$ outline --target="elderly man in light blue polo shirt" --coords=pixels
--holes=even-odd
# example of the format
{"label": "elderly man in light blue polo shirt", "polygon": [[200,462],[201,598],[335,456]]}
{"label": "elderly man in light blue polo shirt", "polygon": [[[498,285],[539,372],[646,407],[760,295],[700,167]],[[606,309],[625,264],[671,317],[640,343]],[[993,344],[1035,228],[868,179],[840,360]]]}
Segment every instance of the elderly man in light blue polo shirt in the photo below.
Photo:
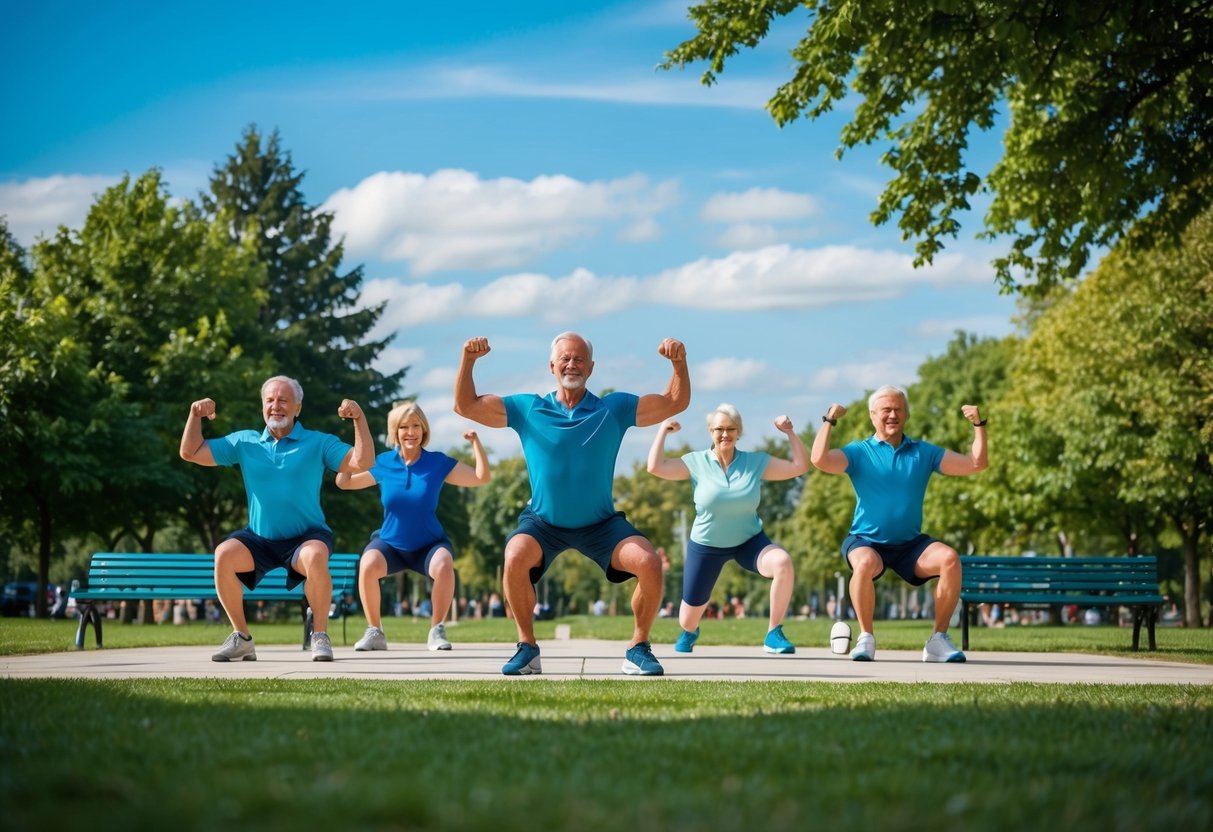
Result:
{"label": "elderly man in light blue polo shirt", "polygon": [[215,550],[215,588],[234,630],[212,659],[217,662],[256,660],[255,646],[243,610],[243,587],[253,589],[265,573],[280,566],[286,569],[288,588],[305,581],[304,593],[314,613],[313,661],[331,661],[333,657],[327,626],[332,587],[328,564],[334,540],[320,505],[320,491],[325,471],[352,473],[369,469],[374,461],[374,446],[360,406],[350,399],[343,400],[337,414],[353,422],[355,438],[353,447],[334,435],[306,429],[298,421],[304,393],[299,382],[283,375],[268,379],[260,389],[265,430],[239,430],[217,439],[206,440],[202,432],[202,419],[215,419],[216,403],[208,398],[192,402],[180,445],[181,459],[205,466],[240,466],[248,501],[248,526],[229,535]]}
{"label": "elderly man in light blue polo shirt", "polygon": [[505,547],[504,590],[515,619],[519,639],[515,656],[502,668],[505,675],[528,675],[542,672],[533,626],[535,586],[559,553],[573,548],[595,561],[611,582],[619,583],[636,576],[638,584],[633,595],[634,631],[622,668],[629,675],[662,675],[663,669],[650,650],[649,633],[660,606],[663,574],[661,560],[648,539],[615,510],[612,491],[615,461],[627,428],[655,424],[686,409],[691,394],[684,344],[668,337],[659,344],[658,353],[672,363],[672,376],[664,393],[639,396],[616,392],[599,398],[585,388],[594,366],[591,343],[577,333],[564,332],[552,341],[549,366],[559,386],[546,396],[523,394],[504,397],[477,394],[472,371],[474,363],[491,351],[486,337],[471,338],[465,343],[454,391],[455,413],[490,427],[511,427],[521,439],[533,493]]}
{"label": "elderly man in light blue polo shirt", "polygon": [[857,500],[849,536],[843,542],[842,555],[852,570],[849,586],[851,600],[861,632],[851,656],[854,661],[874,661],[876,645],[873,629],[876,580],[889,568],[910,584],[919,587],[935,577],[935,629],[923,648],[923,662],[965,662],[965,657],[946,633],[961,592],[961,562],[955,549],[921,532],[923,503],[929,479],[935,473],[962,477],[984,470],[988,464],[986,423],[975,405],[963,405],[960,412],[976,429],[969,453],[965,455],[905,436],[904,427],[909,415],[908,397],[903,389],[886,384],[869,397],[869,414],[876,433],[867,439],[849,443],[840,449],[830,449],[831,429],[847,410],[835,402],[828,409],[809,456],[813,465],[824,473],[849,475]]}

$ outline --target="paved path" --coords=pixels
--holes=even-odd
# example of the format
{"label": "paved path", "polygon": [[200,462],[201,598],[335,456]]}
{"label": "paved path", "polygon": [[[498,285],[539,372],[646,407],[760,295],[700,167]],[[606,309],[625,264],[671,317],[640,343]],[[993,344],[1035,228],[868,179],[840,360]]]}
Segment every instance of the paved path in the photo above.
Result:
{"label": "paved path", "polygon": [[[970,651],[965,664],[923,664],[920,651],[879,650],[877,662],[857,663],[822,648],[800,648],[791,656],[766,656],[759,647],[697,646],[692,654],[675,654],[669,644],[654,648],[669,680],[882,682],[1071,683],[1127,684],[1140,683],[1213,685],[1213,666],[1166,662],[1147,657],[1125,658],[1063,653],[1005,653]],[[415,680],[437,679],[525,681],[501,676],[500,667],[513,654],[513,644],[457,643],[452,651],[431,653],[422,645],[392,644],[387,652],[355,653],[351,647],[337,646],[333,663],[315,663],[297,645],[259,645],[257,662],[213,663],[209,657],[217,647],[106,648],[27,656],[0,657],[0,678],[254,678],[299,679],[326,678]],[[616,641],[574,640],[540,641],[543,679],[622,678],[621,668],[625,644]]]}

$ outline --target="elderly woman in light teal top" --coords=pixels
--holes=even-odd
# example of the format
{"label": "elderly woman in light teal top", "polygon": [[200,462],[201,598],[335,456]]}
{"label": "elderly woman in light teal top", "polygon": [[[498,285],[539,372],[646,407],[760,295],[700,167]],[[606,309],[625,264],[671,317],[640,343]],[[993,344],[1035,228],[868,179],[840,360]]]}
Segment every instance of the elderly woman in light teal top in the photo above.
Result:
{"label": "elderly woman in light teal top", "polygon": [[736,444],[742,433],[742,417],[734,405],[720,404],[706,417],[713,446],[706,450],[690,452],[679,458],[665,458],[666,435],[680,430],[680,423],[671,419],[662,423],[648,455],[647,471],[665,480],[692,480],[696,514],[685,556],[682,600],[678,617],[683,630],[675,646],[675,652],[691,652],[699,633],[699,624],[721,570],[730,561],[736,561],[741,567],[771,580],[769,629],[763,645],[765,652],[777,654],[795,653],[795,648],[782,632],[782,621],[791,600],[795,575],[789,554],[766,536],[757,510],[761,499],[761,485],[764,480],[786,480],[805,474],[809,466],[808,452],[787,415],[776,418],[774,426],[788,437],[792,459],[779,459],[764,452],[739,451]]}

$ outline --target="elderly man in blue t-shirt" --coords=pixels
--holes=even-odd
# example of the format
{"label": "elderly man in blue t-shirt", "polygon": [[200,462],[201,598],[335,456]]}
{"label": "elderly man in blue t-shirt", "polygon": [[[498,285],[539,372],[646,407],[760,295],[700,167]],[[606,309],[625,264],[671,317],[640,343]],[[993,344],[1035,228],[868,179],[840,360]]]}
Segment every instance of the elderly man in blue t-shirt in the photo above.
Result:
{"label": "elderly man in blue t-shirt", "polygon": [[910,413],[906,391],[894,386],[882,386],[869,397],[869,414],[876,433],[865,440],[852,442],[839,449],[830,449],[830,432],[847,410],[837,403],[830,405],[809,456],[814,467],[828,474],[848,474],[857,497],[850,534],[843,542],[842,555],[852,570],[849,586],[851,600],[861,632],[851,656],[856,661],[874,661],[876,644],[873,629],[875,601],[874,583],[888,567],[913,586],[920,586],[938,576],[935,592],[935,631],[923,649],[923,662],[963,662],[966,658],[946,633],[961,592],[961,563],[955,549],[921,532],[923,502],[929,478],[935,473],[962,477],[984,470],[988,465],[986,423],[975,405],[962,405],[963,416],[974,425],[975,435],[968,456],[905,436],[904,427]]}
{"label": "elderly man in blue t-shirt", "polygon": [[353,447],[334,435],[306,429],[297,421],[302,405],[303,389],[297,380],[278,375],[265,381],[261,390],[263,416],[266,426],[263,431],[239,430],[213,440],[203,438],[202,419],[215,419],[216,403],[210,398],[192,402],[180,445],[180,458],[204,466],[240,466],[248,501],[248,526],[229,535],[215,550],[215,588],[234,630],[212,659],[219,662],[256,660],[255,645],[247,627],[243,604],[243,586],[253,590],[266,572],[279,567],[286,568],[288,588],[305,581],[304,593],[313,612],[312,660],[332,661],[333,655],[326,627],[333,585],[327,564],[335,543],[318,498],[325,470],[353,473],[371,468],[374,461],[374,445],[359,404],[346,398],[338,408],[338,416],[353,421],[355,438]]}
{"label": "elderly man in blue t-shirt", "polygon": [[616,457],[627,428],[654,425],[686,409],[691,394],[684,344],[669,337],[661,342],[657,352],[672,363],[672,376],[664,393],[639,396],[616,392],[599,398],[585,388],[594,367],[591,343],[576,333],[564,332],[552,341],[549,366],[559,386],[546,396],[523,394],[504,397],[476,392],[472,365],[491,350],[487,339],[479,336],[466,341],[454,389],[455,413],[490,427],[510,427],[518,433],[528,467],[532,495],[505,547],[504,589],[515,618],[519,640],[515,656],[502,668],[505,675],[528,675],[542,672],[533,626],[535,586],[560,552],[573,548],[595,561],[611,582],[619,583],[635,577],[638,583],[632,599],[634,631],[622,669],[630,675],[660,675],[664,672],[649,646],[649,633],[662,598],[662,562],[648,539],[615,510],[612,490]]}

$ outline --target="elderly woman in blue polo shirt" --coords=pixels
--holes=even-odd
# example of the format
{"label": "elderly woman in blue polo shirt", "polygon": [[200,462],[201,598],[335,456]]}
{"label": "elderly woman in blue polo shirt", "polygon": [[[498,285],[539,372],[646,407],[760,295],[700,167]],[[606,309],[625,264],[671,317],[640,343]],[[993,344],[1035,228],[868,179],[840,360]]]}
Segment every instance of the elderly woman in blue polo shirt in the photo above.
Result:
{"label": "elderly woman in blue polo shirt", "polygon": [[694,451],[677,458],[665,458],[665,437],[681,429],[678,421],[666,420],[660,427],[649,453],[647,470],[663,480],[692,480],[696,513],[685,555],[682,599],[678,616],[683,630],[673,649],[677,652],[691,652],[699,634],[699,624],[721,570],[730,561],[771,580],[769,629],[763,644],[765,652],[776,654],[795,653],[795,648],[782,631],[782,622],[791,598],[795,576],[790,555],[766,536],[757,512],[761,497],[761,483],[765,480],[786,480],[805,474],[809,466],[808,452],[787,415],[775,419],[774,426],[788,437],[792,459],[780,459],[763,452],[738,451],[737,442],[742,434],[742,416],[732,404],[720,404],[706,417],[712,445],[708,450]]}

